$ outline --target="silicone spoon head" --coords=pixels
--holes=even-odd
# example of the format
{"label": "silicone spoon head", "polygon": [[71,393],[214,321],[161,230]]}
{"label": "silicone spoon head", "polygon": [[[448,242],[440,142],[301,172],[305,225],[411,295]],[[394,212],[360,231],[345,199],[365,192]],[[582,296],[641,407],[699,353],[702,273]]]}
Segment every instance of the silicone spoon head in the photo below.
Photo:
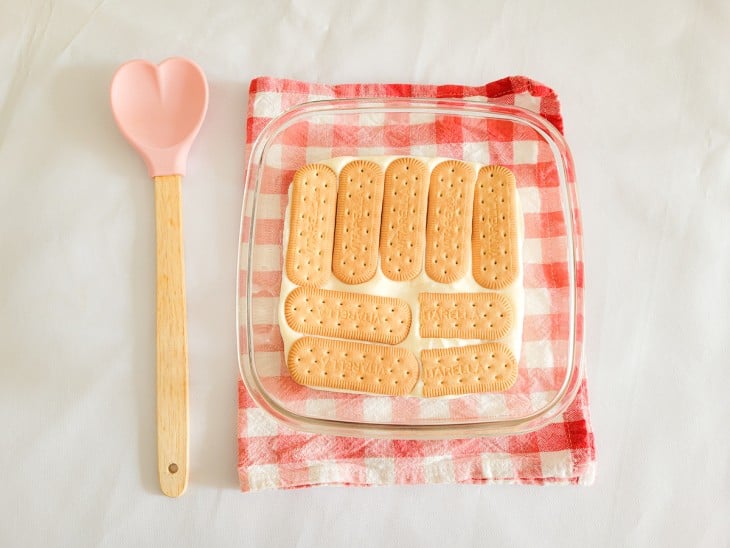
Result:
{"label": "silicone spoon head", "polygon": [[115,73],[111,85],[111,106],[114,118],[122,134],[143,157],[151,177],[176,174],[185,175],[187,155],[204,119],[208,103],[208,85],[204,74],[199,66],[188,59],[175,57],[156,65],[144,60],[133,60],[122,65]]}

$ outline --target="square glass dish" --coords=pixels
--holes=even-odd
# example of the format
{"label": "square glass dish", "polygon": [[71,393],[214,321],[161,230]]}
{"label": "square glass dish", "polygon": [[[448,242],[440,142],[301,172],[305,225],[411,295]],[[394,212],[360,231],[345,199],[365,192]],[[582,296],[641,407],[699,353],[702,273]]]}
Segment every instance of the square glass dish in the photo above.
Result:
{"label": "square glass dish", "polygon": [[[575,216],[577,210],[570,153],[562,134],[544,118],[524,108],[474,100],[415,99],[334,99],[299,104],[268,123],[252,146],[247,168],[242,217],[237,310],[240,372],[250,396],[263,410],[293,429],[326,434],[405,439],[439,439],[522,433],[540,428],[565,411],[576,395],[582,376],[582,354],[577,334],[583,323],[578,280],[581,251]],[[279,324],[281,279],[284,260],[282,245],[289,186],[296,171],[306,164],[341,156],[355,157],[410,156],[453,159],[507,167],[515,175],[524,231],[522,263],[524,294],[524,313],[517,381],[506,391],[457,395],[446,397],[387,396],[316,390],[296,383],[289,374]]]}

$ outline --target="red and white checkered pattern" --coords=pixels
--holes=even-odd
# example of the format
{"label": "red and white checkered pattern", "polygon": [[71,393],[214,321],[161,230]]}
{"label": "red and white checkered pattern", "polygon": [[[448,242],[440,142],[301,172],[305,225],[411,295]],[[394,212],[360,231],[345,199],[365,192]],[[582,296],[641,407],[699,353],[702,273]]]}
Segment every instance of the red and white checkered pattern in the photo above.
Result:
{"label": "red and white checkered pattern", "polygon": [[[285,394],[291,409],[321,416],[386,420],[397,417],[474,417],[475,407],[491,406],[489,414],[527,412],[541,408],[555,393],[564,378],[566,364],[560,362],[568,344],[563,306],[569,280],[564,251],[566,237],[560,196],[552,154],[538,137],[514,124],[491,121],[473,126],[461,119],[438,123],[428,116],[404,115],[400,131],[386,133],[383,148],[371,149],[347,145],[357,141],[356,132],[384,127],[384,115],[354,116],[325,131],[337,131],[337,146],[326,146],[332,135],[319,135],[313,127],[304,128],[268,156],[272,169],[280,169],[280,176],[266,179],[268,185],[260,189],[256,237],[259,251],[267,256],[267,268],[253,273],[255,285],[262,290],[252,294],[258,370],[270,392]],[[268,311],[275,309],[281,278],[283,216],[290,173],[276,162],[280,156],[297,165],[339,155],[394,154],[459,157],[476,142],[489,142],[486,150],[469,150],[471,160],[507,165],[517,177],[525,220],[525,279],[526,302],[520,375],[516,385],[503,394],[443,400],[388,399],[319,392],[295,385],[285,372],[283,349],[275,319]],[[271,488],[296,488],[322,484],[367,485],[402,483],[591,483],[593,476],[594,442],[589,420],[585,380],[571,406],[547,426],[533,433],[502,437],[433,441],[378,440],[306,434],[282,426],[255,405],[239,380],[238,467],[241,487],[244,491]],[[525,77],[506,78],[480,87],[361,84],[332,86],[261,77],[251,82],[247,126],[247,150],[269,120],[294,105],[318,99],[368,97],[488,98],[494,102],[515,105],[537,112],[562,131],[558,99],[552,90]],[[578,256],[578,310],[582,312],[583,268]],[[577,314],[576,351],[581,353],[583,313]],[[579,211],[575,211],[578,239],[581,233]],[[570,191],[574,193],[574,173],[568,173]],[[247,344],[241,331],[241,349]]]}

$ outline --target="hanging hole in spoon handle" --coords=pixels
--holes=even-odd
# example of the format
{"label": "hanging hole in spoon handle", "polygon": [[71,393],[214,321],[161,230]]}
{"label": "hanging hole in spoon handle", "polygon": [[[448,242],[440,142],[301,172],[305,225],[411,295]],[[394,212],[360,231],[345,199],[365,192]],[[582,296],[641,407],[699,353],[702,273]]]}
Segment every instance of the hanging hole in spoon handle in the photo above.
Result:
{"label": "hanging hole in spoon handle", "polygon": [[185,289],[183,259],[181,202],[181,175],[154,176],[155,196],[157,253],[157,416],[158,438],[158,469],[160,485],[164,494],[171,497],[177,497],[185,491],[188,479],[188,370]]}

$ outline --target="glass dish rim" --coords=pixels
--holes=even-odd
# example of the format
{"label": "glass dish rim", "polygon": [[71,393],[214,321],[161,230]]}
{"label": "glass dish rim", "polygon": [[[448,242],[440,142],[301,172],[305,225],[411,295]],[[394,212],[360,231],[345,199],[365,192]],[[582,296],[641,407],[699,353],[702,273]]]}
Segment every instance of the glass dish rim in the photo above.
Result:
{"label": "glass dish rim", "polygon": [[[320,434],[393,439],[449,439],[480,436],[493,436],[531,432],[547,424],[568,407],[577,394],[583,374],[583,353],[576,348],[576,321],[580,312],[576,281],[577,262],[581,256],[580,239],[575,236],[576,210],[575,188],[569,188],[568,172],[573,173],[572,160],[567,143],[559,130],[541,115],[522,107],[500,104],[487,100],[440,98],[351,98],[347,99],[323,99],[297,104],[269,121],[252,144],[247,162],[240,223],[237,267],[236,308],[236,339],[239,371],[245,387],[255,403],[272,417],[295,430]],[[563,383],[551,401],[539,410],[518,418],[455,422],[450,419],[432,419],[422,424],[402,424],[349,421],[305,416],[288,410],[266,391],[254,369],[254,354],[251,298],[249,298],[253,272],[250,267],[254,248],[256,210],[263,160],[273,139],[293,124],[314,114],[349,115],[368,113],[420,113],[500,119],[526,125],[538,133],[550,147],[558,172],[561,200],[566,226],[569,303],[568,365]],[[246,257],[242,252],[242,238],[246,213],[250,209],[252,221],[249,225]],[[247,356],[241,353],[241,327],[246,330]],[[240,275],[243,260],[246,264],[245,283]],[[241,299],[245,300],[245,319],[242,318]],[[241,295],[240,285],[246,283],[245,295]]]}

